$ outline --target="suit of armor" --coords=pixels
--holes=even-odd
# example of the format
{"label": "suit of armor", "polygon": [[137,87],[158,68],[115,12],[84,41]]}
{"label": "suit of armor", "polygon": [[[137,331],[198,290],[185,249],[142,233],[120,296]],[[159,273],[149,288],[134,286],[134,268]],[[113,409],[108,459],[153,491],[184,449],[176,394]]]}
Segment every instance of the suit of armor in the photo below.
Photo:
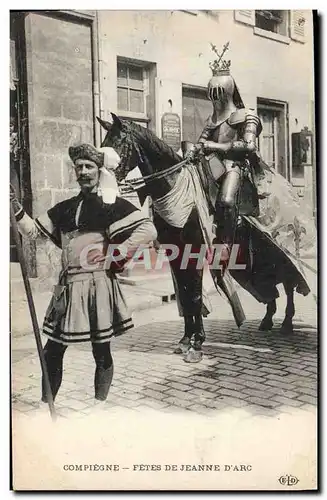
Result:
{"label": "suit of armor", "polygon": [[223,71],[222,75],[216,74],[210,81],[208,85],[208,96],[213,104],[213,114],[208,119],[195,150],[201,150],[204,156],[202,161],[203,169],[210,178],[209,184],[213,182],[216,188],[215,217],[217,224],[217,241],[225,244],[229,254],[232,243],[233,245],[238,215],[258,215],[258,199],[254,179],[254,174],[258,164],[258,158],[256,140],[262,129],[260,120],[254,110],[245,108],[241,99],[234,81],[230,75]]}

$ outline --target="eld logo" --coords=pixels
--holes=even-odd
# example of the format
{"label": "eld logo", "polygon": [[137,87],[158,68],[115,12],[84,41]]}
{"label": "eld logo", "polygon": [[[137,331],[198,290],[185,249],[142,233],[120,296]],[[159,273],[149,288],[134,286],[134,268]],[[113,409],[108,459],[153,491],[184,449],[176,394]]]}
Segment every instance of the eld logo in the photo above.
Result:
{"label": "eld logo", "polygon": [[280,484],[284,486],[292,486],[296,485],[299,481],[299,479],[291,475],[283,475],[285,476],[281,476],[279,479]]}

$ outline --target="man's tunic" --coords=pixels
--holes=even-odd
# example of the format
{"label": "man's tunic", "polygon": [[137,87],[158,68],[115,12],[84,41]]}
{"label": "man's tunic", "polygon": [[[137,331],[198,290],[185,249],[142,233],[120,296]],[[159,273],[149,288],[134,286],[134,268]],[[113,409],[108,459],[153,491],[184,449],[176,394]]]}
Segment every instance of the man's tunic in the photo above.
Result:
{"label": "man's tunic", "polygon": [[40,233],[49,238],[62,250],[62,270],[58,286],[56,286],[44,320],[43,333],[52,340],[65,344],[89,341],[100,343],[109,341],[112,336],[120,335],[133,326],[119,282],[114,273],[123,267],[122,261],[113,262],[108,256],[115,246],[122,255],[126,255],[125,262],[131,257],[138,246],[149,242],[156,238],[156,231],[151,221],[138,209],[125,199],[117,197],[114,204],[106,204],[95,194],[84,195],[80,194],[57,204],[42,216],[34,220],[22,212],[22,219],[17,215],[18,223],[22,233],[34,238]]}

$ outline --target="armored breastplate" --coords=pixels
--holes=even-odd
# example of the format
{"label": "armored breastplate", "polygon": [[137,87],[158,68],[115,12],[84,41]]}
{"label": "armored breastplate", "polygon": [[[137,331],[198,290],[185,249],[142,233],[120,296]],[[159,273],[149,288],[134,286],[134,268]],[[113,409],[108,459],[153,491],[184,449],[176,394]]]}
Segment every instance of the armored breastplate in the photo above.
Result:
{"label": "armored breastplate", "polygon": [[[226,143],[231,141],[237,139],[238,132],[236,128],[232,128],[226,121],[214,129],[211,134],[210,140],[219,143]],[[233,165],[233,161],[224,159],[225,160],[221,160],[218,153],[212,153],[206,157],[213,177],[216,181],[225,173],[227,169]]]}
{"label": "armored breastplate", "polygon": [[236,128],[232,128],[226,121],[213,130],[212,134],[212,138],[211,140],[215,142],[224,143],[229,142],[233,140],[236,140],[238,135],[237,130]]}

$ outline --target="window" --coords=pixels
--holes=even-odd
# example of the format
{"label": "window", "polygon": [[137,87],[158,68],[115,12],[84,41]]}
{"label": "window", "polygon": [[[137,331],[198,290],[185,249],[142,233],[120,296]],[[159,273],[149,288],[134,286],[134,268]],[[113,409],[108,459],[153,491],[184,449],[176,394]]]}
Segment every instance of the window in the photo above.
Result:
{"label": "window", "polygon": [[155,88],[156,64],[137,61],[126,60],[122,58],[118,58],[117,63],[117,101],[118,115],[122,118],[129,119],[146,128],[148,127],[155,132]]}
{"label": "window", "polygon": [[118,109],[124,111],[142,114],[145,114],[145,99],[144,72],[143,68],[120,63],[117,63],[117,78],[118,100]]}
{"label": "window", "polygon": [[234,15],[235,21],[252,27],[254,34],[280,42],[288,44],[291,43],[291,40],[305,44],[308,19],[311,11],[287,10],[235,10]]}
{"label": "window", "polygon": [[255,26],[263,30],[282,35],[287,37],[288,11],[278,10],[255,10]]}
{"label": "window", "polygon": [[117,65],[117,90],[118,112],[121,116],[132,119],[146,127],[148,119],[146,107],[146,98],[148,91],[147,72],[144,67],[118,62]]}
{"label": "window", "polygon": [[258,99],[258,114],[261,120],[263,129],[258,139],[258,144],[259,150],[265,162],[279,173],[288,179],[287,128],[287,104],[275,101],[266,100],[262,99]]}
{"label": "window", "polygon": [[[149,128],[156,133],[155,106],[155,90],[156,64],[142,61],[136,61],[119,57],[117,60],[117,111],[120,118],[127,119],[132,121],[145,128]],[[131,194],[123,197],[125,197],[137,206],[141,206],[137,194]],[[127,178],[134,178],[141,177],[141,171],[137,167],[128,174]],[[143,205],[145,212],[150,214],[149,201],[147,198]]]}

